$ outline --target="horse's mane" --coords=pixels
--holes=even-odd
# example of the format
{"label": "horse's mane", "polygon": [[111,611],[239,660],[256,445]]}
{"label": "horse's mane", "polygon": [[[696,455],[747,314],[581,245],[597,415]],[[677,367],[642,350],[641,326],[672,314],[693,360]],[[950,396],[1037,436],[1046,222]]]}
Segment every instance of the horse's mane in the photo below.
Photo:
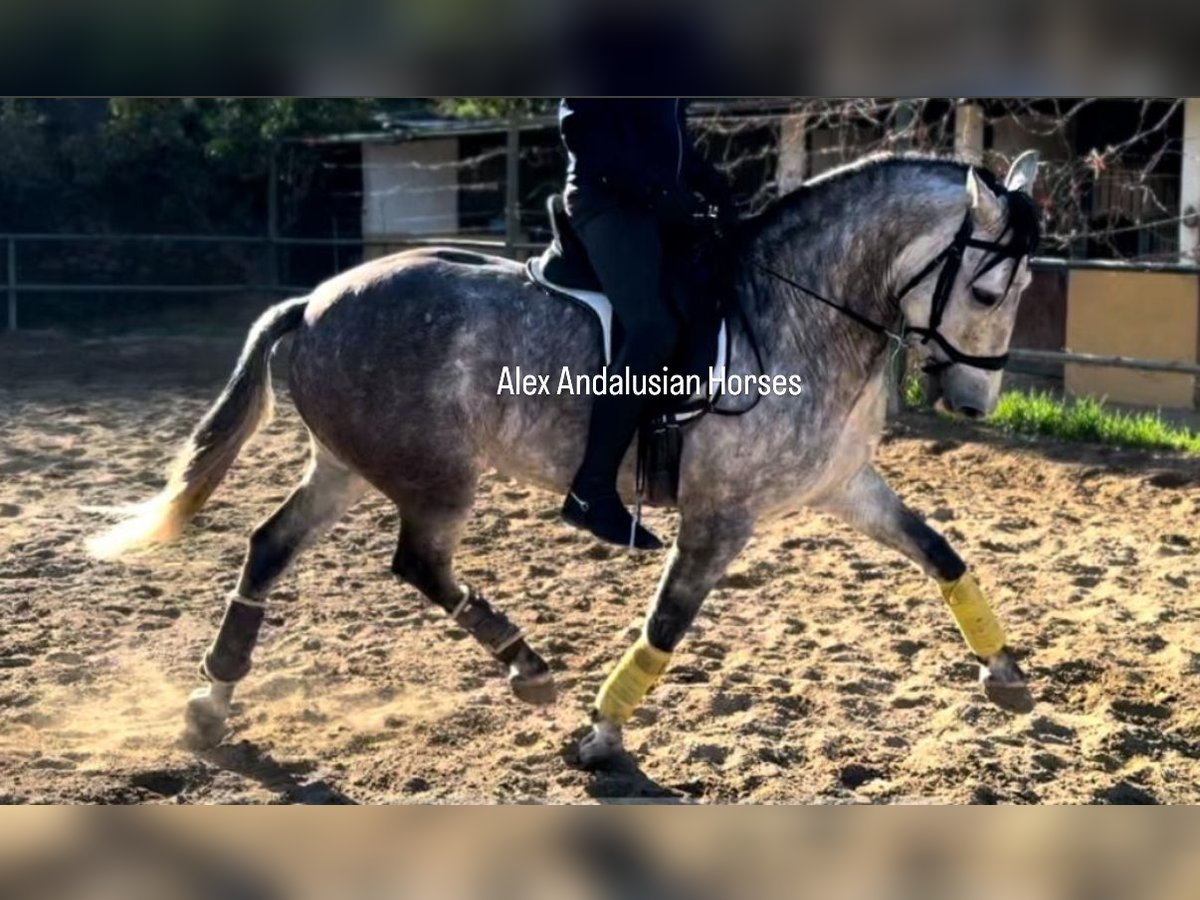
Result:
{"label": "horse's mane", "polygon": [[[971,164],[959,158],[934,154],[881,152],[869,155],[834,168],[808,180],[770,202],[760,213],[747,219],[744,233],[760,233],[809,201],[818,202],[828,194],[850,187],[860,181],[872,182],[909,173],[943,174],[950,183],[964,184]],[[1008,215],[1005,230],[1026,254],[1033,253],[1040,235],[1040,219],[1037,207],[1025,192],[1008,192],[999,177],[989,169],[976,166],[975,172],[983,183],[996,194],[1008,198]]]}
{"label": "horse's mane", "polygon": [[[964,179],[970,164],[958,157],[933,153],[880,151],[859,158],[835,167],[805,181],[797,189],[816,187],[854,177],[866,172],[902,169],[932,169],[963,174]],[[980,173],[986,178],[990,176],[993,182],[998,182],[996,176],[988,170],[981,169]]]}
{"label": "horse's mane", "polygon": [[[933,173],[939,170],[949,176],[960,175],[964,182],[969,165],[958,158],[930,154],[879,152],[840,165],[808,179],[772,200],[752,219],[766,225],[779,218],[807,201],[818,201],[828,194],[850,187],[859,182],[873,182],[891,175],[908,171]],[[998,181],[989,170],[980,170],[980,174],[991,189],[995,189]]]}

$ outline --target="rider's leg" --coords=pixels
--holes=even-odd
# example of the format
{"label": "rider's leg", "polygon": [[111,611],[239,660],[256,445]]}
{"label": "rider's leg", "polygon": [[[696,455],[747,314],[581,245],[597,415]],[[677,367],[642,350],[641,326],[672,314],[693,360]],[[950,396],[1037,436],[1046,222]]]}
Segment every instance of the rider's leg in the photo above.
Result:
{"label": "rider's leg", "polygon": [[[609,371],[640,376],[661,372],[678,340],[679,328],[663,286],[662,246],[658,223],[648,215],[625,210],[612,210],[596,215],[578,228],[589,258],[612,305],[623,334]],[[649,398],[641,395],[607,395],[594,397],[589,427],[587,448],[563,510],[568,521],[587,529],[603,539],[622,544],[652,549],[662,545],[655,536],[635,523],[617,495],[616,484],[620,464],[633,439]]]}

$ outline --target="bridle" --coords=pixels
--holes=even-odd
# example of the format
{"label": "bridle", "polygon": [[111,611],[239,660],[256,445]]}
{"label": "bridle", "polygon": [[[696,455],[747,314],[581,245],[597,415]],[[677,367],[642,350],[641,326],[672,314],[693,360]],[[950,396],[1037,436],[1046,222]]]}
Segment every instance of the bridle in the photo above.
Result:
{"label": "bridle", "polygon": [[[951,343],[939,329],[955,282],[959,274],[965,249],[972,248],[992,251],[991,256],[985,260],[972,276],[971,283],[1009,258],[1017,261],[1003,296],[1007,296],[1021,259],[1031,250],[1015,239],[1007,242],[985,240],[973,238],[972,210],[968,209],[951,243],[910,279],[895,297],[897,303],[933,273],[938,272],[931,303],[929,323],[923,327],[907,325],[904,332],[921,336],[923,345],[933,340],[949,358],[942,360],[931,359],[922,369],[929,374],[935,374],[955,364],[991,371],[1003,369],[1009,358],[1009,353],[981,356],[965,353]],[[1013,229],[1006,227],[1005,234]]]}
{"label": "bridle", "polygon": [[[1006,364],[1010,354],[979,356],[962,352],[940,330],[953,287],[960,272],[964,253],[969,248],[992,251],[972,276],[973,282],[1007,259],[1017,260],[1005,291],[1006,297],[1018,268],[1020,259],[1033,254],[1037,239],[1036,232],[1025,235],[1018,234],[1013,225],[1012,204],[1011,200],[1009,222],[1000,238],[1012,233],[1012,239],[1006,242],[978,239],[973,236],[972,209],[968,209],[951,242],[905,283],[904,287],[894,296],[897,305],[913,290],[936,271],[937,277],[933,293],[929,320],[926,326],[905,325],[900,334],[896,334],[884,325],[857,312],[846,305],[830,299],[761,263],[754,263],[759,269],[808,296],[833,308],[870,331],[899,343],[909,334],[920,336],[922,344],[936,343],[948,358],[940,360],[931,357],[922,370],[933,375],[955,364],[991,371],[1001,370]],[[1017,191],[1008,192],[999,190],[1011,198],[1027,198]]]}

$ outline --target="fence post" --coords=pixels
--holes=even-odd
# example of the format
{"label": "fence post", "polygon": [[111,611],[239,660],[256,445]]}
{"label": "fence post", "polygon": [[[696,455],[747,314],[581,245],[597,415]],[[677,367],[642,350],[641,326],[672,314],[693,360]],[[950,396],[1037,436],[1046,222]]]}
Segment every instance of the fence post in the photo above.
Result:
{"label": "fence post", "polygon": [[954,113],[954,147],[956,155],[977,166],[982,164],[983,160],[985,129],[985,122],[982,106],[970,100],[962,100],[956,103]]}
{"label": "fence post", "polygon": [[7,328],[9,332],[16,332],[18,328],[17,287],[16,256],[16,239],[10,235],[6,240],[7,305]]}
{"label": "fence post", "polygon": [[[901,345],[893,355],[889,355],[889,361],[885,374],[885,388],[887,395],[887,408],[886,413],[889,418],[895,417],[905,409],[904,384],[908,369],[908,358],[907,347]],[[899,100],[896,106],[895,120],[897,132],[897,145],[902,150],[911,150],[917,143],[920,120],[919,111],[916,103],[911,100]]]}
{"label": "fence post", "polygon": [[517,110],[509,111],[507,127],[506,154],[505,247],[510,258],[516,258],[516,245],[520,238],[519,152],[519,123]]}
{"label": "fence post", "polygon": [[268,276],[270,285],[274,288],[278,287],[280,283],[280,271],[277,240],[278,236],[278,183],[277,160],[277,145],[272,142],[269,153],[268,176],[267,244],[269,257],[268,262]]}
{"label": "fence post", "polygon": [[1179,230],[1179,262],[1184,263],[1200,263],[1200,98],[1189,98],[1184,100],[1183,132],[1181,154],[1180,194],[1178,207],[1180,215]]}
{"label": "fence post", "polygon": [[807,144],[807,115],[803,112],[787,114],[781,119],[779,133],[778,164],[778,193],[782,195],[802,184],[808,173]]}

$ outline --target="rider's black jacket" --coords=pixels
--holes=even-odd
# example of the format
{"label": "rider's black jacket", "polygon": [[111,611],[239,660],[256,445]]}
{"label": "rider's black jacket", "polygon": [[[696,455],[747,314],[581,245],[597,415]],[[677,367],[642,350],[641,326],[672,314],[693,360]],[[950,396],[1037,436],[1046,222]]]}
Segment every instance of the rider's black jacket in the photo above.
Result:
{"label": "rider's black jacket", "polygon": [[581,221],[614,204],[647,209],[664,220],[685,218],[695,211],[694,191],[699,193],[709,202],[718,205],[723,215],[732,213],[732,197],[725,177],[698,153],[686,130],[686,101],[673,99],[565,99],[559,103],[559,126],[568,154],[566,202],[573,217]]}

